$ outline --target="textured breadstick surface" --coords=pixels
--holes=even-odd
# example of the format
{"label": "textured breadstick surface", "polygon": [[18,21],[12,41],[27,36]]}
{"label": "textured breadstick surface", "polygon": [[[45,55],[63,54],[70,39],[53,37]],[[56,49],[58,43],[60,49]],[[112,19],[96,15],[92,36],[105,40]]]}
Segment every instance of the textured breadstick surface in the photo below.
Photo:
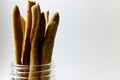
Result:
{"label": "textured breadstick surface", "polygon": [[38,43],[38,34],[40,26],[40,22],[41,14],[39,4],[38,4],[32,7],[32,15],[33,13],[32,18],[32,27],[30,36],[31,50],[30,60],[31,58],[30,63],[30,65],[39,65],[40,64],[39,61],[40,63],[39,59],[37,59],[39,56],[40,55],[38,51],[39,50],[37,45]]}
{"label": "textured breadstick surface", "polygon": [[[46,26],[45,15],[44,13],[41,13],[41,20],[40,24],[39,33],[38,32],[39,36],[39,42],[42,43],[43,39],[44,39],[45,29]],[[43,46],[41,44],[39,45]]]}
{"label": "textured breadstick surface", "polygon": [[34,4],[35,6],[35,2],[31,1],[28,0],[28,4],[27,15],[26,27],[25,31],[25,35],[23,43],[22,54],[22,64],[25,65],[29,65],[30,63],[30,53],[31,47],[30,40],[30,36],[32,21],[32,15],[31,8]]}
{"label": "textured breadstick surface", "polygon": [[[38,34],[40,26],[41,14],[40,8],[39,4],[36,4],[36,5],[32,7],[32,27],[30,37],[31,48],[30,61],[30,72],[40,71],[39,70],[36,66],[35,68],[34,65],[40,65],[40,54],[38,46],[38,37],[39,35]],[[29,80],[33,80],[33,79],[32,77],[36,76],[34,79],[36,80],[37,77],[37,75],[39,78],[40,74],[39,76],[38,75],[32,74],[29,75]]]}
{"label": "textured breadstick surface", "polygon": [[51,18],[50,21],[55,21],[57,23],[57,27],[58,26],[60,18],[59,13],[57,12],[55,12]]}
{"label": "textured breadstick surface", "polygon": [[44,12],[45,16],[45,20],[47,24],[49,21],[49,11],[45,11],[47,12]]}
{"label": "textured breadstick surface", "polygon": [[49,21],[49,11],[45,11],[47,12],[44,12],[45,22],[45,30],[44,37],[46,35],[47,27],[47,25]]}
{"label": "textured breadstick surface", "polygon": [[[51,63],[52,59],[52,54],[54,45],[54,41],[57,29],[57,23],[54,21],[50,21],[47,25],[48,27],[45,37],[42,48],[42,64],[46,64]],[[50,71],[46,71],[48,72],[41,73],[41,76],[50,75]],[[47,67],[41,67],[41,70],[45,70],[50,69],[50,66],[45,66]],[[42,79],[40,80],[48,80],[51,78],[49,77],[47,77]]]}
{"label": "textured breadstick surface", "polygon": [[45,24],[46,26],[45,21],[45,17],[44,13],[41,13],[41,18],[39,27],[38,32],[38,41],[37,45],[39,52],[40,60],[39,61],[41,65],[42,56],[41,53],[43,41],[44,40],[45,28]]}
{"label": "textured breadstick surface", "polygon": [[47,29],[46,32],[45,37],[42,48],[42,64],[46,64],[51,62],[52,58],[52,54],[54,46],[54,41],[57,30],[57,29],[59,22],[59,13],[57,12],[55,12],[50,20],[47,25]]}
{"label": "textured breadstick surface", "polygon": [[22,17],[24,16],[20,16],[21,23],[23,35],[23,39],[24,38],[25,32],[25,25],[26,23],[24,18]]}
{"label": "textured breadstick surface", "polygon": [[20,13],[19,9],[17,5],[15,5],[12,12],[13,28],[14,37],[15,47],[15,54],[16,60],[16,64],[21,64],[21,55],[22,47],[23,35],[22,30],[20,17]]}
{"label": "textured breadstick surface", "polygon": [[[57,13],[55,13],[52,17],[50,21],[48,22],[46,26],[47,26],[47,28],[44,40],[42,47],[42,64],[46,64],[51,63],[52,60],[52,56],[54,45],[55,36],[56,34],[59,21],[59,14]],[[41,73],[41,76],[49,75],[52,73],[49,71],[47,72]],[[45,66],[47,67],[41,67],[41,70],[45,70],[50,68],[50,66]],[[42,79],[40,80],[48,80],[52,77],[47,77]]]}
{"label": "textured breadstick surface", "polygon": [[57,28],[57,23],[54,21],[50,21],[47,26],[48,26],[48,27],[45,37],[42,48],[42,64],[46,64],[51,62],[52,55],[54,43],[54,39],[56,34]]}

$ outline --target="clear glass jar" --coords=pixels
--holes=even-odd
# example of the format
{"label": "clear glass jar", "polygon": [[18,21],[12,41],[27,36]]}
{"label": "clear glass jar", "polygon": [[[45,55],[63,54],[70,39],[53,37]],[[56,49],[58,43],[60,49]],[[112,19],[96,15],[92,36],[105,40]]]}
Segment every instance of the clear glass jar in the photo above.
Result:
{"label": "clear glass jar", "polygon": [[[35,65],[31,67],[32,66],[26,65],[17,65],[12,63],[11,66],[11,80],[55,80],[55,70],[54,69],[55,67],[53,62],[49,64]],[[33,70],[34,71],[29,70],[32,68]]]}

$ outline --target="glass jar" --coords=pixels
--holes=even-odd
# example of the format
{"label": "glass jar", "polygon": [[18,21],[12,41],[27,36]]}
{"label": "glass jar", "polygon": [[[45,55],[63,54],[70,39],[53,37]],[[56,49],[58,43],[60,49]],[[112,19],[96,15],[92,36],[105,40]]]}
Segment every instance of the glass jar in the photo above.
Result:
{"label": "glass jar", "polygon": [[[11,66],[11,80],[55,80],[55,72],[54,67],[55,67],[53,62],[49,64],[36,65],[32,66],[26,65],[17,65],[12,63]],[[31,70],[32,68],[32,72]]]}

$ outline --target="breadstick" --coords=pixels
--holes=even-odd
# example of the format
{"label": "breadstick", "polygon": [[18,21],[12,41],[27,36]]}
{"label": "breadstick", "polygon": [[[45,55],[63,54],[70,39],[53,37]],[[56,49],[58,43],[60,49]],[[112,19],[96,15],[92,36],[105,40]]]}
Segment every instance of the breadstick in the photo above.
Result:
{"label": "breadstick", "polygon": [[[39,42],[42,42],[44,38],[45,32],[46,23],[45,14],[43,12],[41,15],[41,20],[39,33]],[[42,46],[42,45],[41,44],[41,46]]]}
{"label": "breadstick", "polygon": [[[47,31],[46,32],[44,41],[42,47],[42,64],[46,64],[51,63],[52,59],[52,54],[54,45],[54,41],[57,29],[59,21],[59,15],[57,12],[55,13],[54,14],[49,22],[48,21],[47,27]],[[50,71],[42,73],[41,72],[41,76],[50,75]],[[50,66],[45,66],[47,67],[41,67],[41,70],[45,70],[50,68]],[[49,80],[50,77],[45,77],[47,78],[41,79],[42,80]]]}
{"label": "breadstick", "polygon": [[[56,34],[57,28],[57,23],[54,21],[50,21],[47,26],[48,26],[48,27],[45,38],[43,43],[42,50],[42,64],[46,64],[51,63],[52,57],[53,48],[54,44],[54,39]],[[41,76],[50,75],[50,71],[46,71],[48,72],[41,73]],[[41,70],[45,70],[50,68],[50,66],[45,66],[47,67],[41,67]],[[50,77],[45,77],[47,78],[40,79],[43,80],[49,80]]]}
{"label": "breadstick", "polygon": [[55,12],[51,18],[50,21],[55,21],[57,23],[57,27],[59,23],[59,13],[57,12]]}
{"label": "breadstick", "polygon": [[45,31],[44,36],[45,36],[47,29],[47,25],[49,21],[49,11],[45,11],[47,12],[44,12],[45,22]]}
{"label": "breadstick", "polygon": [[[31,50],[30,57],[30,72],[35,72],[33,71],[38,71],[40,70],[36,67],[33,66],[35,65],[40,65],[40,54],[38,46],[38,40],[39,36],[38,32],[39,34],[40,23],[41,17],[41,13],[39,4],[36,4],[36,5],[32,7],[32,27],[30,35]],[[30,73],[29,78],[29,80],[38,80],[36,79],[31,78],[34,77],[36,78],[38,75],[32,74]]]}
{"label": "breadstick", "polygon": [[47,26],[48,27],[46,33],[42,48],[42,64],[47,64],[51,62],[53,49],[54,45],[54,41],[57,29],[59,21],[59,15],[57,12],[55,13],[54,14],[48,23]]}
{"label": "breadstick", "polygon": [[23,39],[24,38],[25,32],[25,24],[26,24],[25,20],[21,15],[20,17],[21,23],[23,35]]}
{"label": "breadstick", "polygon": [[45,24],[46,26],[45,21],[45,15],[42,11],[41,16],[41,18],[39,28],[40,26],[38,33],[38,46],[37,47],[39,48],[39,52],[40,60],[39,61],[41,65],[42,56],[41,54],[42,46],[43,42],[45,33]]}
{"label": "breadstick", "polygon": [[47,24],[49,20],[49,11],[47,11],[43,14],[45,14],[45,20]]}
{"label": "breadstick", "polygon": [[15,5],[13,9],[12,15],[13,29],[14,36],[15,48],[15,54],[16,60],[16,64],[21,64],[21,54],[22,48],[23,36],[21,24],[20,17],[20,13],[19,9],[17,5]]}
{"label": "breadstick", "polygon": [[51,62],[51,59],[53,47],[54,38],[56,33],[57,27],[57,26],[56,22],[51,21],[50,23],[49,21],[48,28],[46,34],[45,39],[43,43],[42,52],[42,64],[47,64]]}
{"label": "breadstick", "polygon": [[35,6],[35,2],[31,1],[28,0],[28,5],[27,16],[26,27],[25,32],[25,36],[23,42],[22,55],[22,64],[25,65],[29,65],[30,63],[30,49],[31,51],[30,37],[31,28],[32,18],[31,8],[34,4]]}
{"label": "breadstick", "polygon": [[32,18],[32,27],[30,35],[31,51],[30,55],[31,53],[30,57],[31,61],[30,59],[30,65],[39,65],[40,64],[39,61],[40,63],[39,59],[36,58],[40,56],[38,55],[40,55],[38,51],[39,51],[38,46],[38,34],[40,26],[41,14],[39,4],[38,4],[32,7],[32,15],[33,13]]}

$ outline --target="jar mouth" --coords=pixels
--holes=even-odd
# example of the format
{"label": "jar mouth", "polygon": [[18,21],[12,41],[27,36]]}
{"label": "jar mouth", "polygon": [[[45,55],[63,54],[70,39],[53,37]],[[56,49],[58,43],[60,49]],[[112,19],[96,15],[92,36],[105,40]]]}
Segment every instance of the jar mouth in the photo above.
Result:
{"label": "jar mouth", "polygon": [[[11,67],[24,67],[22,66],[26,67],[29,67],[31,65],[24,65],[16,64],[12,62],[11,65]],[[38,65],[33,65],[34,67],[39,66],[37,67],[42,66],[50,66],[54,64],[53,60],[51,63]]]}

